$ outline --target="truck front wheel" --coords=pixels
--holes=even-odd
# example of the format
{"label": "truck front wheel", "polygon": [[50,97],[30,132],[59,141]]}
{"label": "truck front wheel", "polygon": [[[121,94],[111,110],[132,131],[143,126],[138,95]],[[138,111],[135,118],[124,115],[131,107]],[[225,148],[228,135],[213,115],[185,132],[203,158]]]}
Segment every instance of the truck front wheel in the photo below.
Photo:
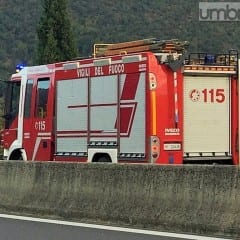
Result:
{"label": "truck front wheel", "polygon": [[11,155],[9,159],[10,160],[23,160],[23,159],[22,155],[21,150],[15,150]]}

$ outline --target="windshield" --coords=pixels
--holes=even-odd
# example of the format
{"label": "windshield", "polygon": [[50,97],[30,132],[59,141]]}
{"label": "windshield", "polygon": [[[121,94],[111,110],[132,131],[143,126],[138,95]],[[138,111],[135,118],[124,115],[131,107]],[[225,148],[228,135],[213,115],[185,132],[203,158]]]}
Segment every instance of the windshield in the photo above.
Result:
{"label": "windshield", "polygon": [[5,99],[5,128],[7,128],[8,129],[11,125],[14,119],[17,117],[18,113],[20,90],[20,82],[8,82],[8,84]]}

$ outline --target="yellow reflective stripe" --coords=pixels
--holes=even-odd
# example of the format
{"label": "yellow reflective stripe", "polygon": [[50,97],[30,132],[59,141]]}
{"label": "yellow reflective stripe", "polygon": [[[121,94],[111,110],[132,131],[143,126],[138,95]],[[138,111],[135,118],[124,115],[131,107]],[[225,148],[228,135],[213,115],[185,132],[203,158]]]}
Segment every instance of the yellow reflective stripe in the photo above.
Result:
{"label": "yellow reflective stripe", "polygon": [[151,91],[151,95],[152,111],[152,135],[156,135],[157,124],[156,117],[156,93],[155,91]]}

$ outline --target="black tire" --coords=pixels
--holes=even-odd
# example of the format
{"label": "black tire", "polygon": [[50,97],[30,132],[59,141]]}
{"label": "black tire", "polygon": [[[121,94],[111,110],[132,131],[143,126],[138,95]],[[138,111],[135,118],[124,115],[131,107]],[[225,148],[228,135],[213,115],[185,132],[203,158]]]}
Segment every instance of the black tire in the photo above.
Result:
{"label": "black tire", "polygon": [[17,151],[13,152],[9,160],[22,161],[23,159],[21,151]]}
{"label": "black tire", "polygon": [[98,157],[100,158],[96,161],[99,163],[108,163],[106,162],[111,163],[112,162],[110,157],[106,155],[104,156]]}

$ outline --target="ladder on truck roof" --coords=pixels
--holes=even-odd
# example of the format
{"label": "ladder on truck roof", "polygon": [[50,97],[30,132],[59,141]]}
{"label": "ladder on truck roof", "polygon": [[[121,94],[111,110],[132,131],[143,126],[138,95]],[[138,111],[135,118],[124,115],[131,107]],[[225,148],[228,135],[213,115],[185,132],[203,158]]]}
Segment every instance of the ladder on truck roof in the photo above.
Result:
{"label": "ladder on truck roof", "polygon": [[149,51],[155,53],[165,53],[169,54],[173,53],[182,54],[184,53],[186,48],[189,44],[187,41],[180,41],[176,39],[168,40],[158,40],[155,38],[148,38],[150,39],[145,39],[133,41],[119,43],[109,44],[94,44],[94,51],[93,56],[94,58],[99,57],[103,57],[115,55],[122,55],[141,52],[145,52]]}

